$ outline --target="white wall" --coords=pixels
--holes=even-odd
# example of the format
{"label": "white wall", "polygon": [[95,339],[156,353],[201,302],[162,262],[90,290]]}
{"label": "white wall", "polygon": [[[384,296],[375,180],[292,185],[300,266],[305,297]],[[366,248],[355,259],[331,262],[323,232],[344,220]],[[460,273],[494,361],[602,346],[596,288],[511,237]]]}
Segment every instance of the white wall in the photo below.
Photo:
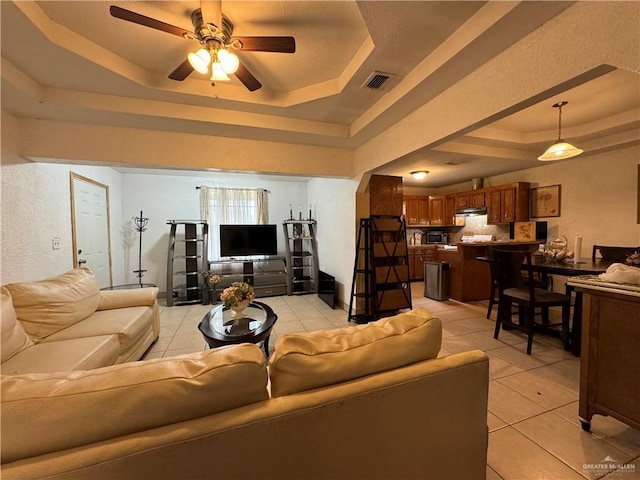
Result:
{"label": "white wall", "polygon": [[[19,136],[14,123],[3,116],[2,125],[1,211],[0,219],[1,237],[1,255],[0,284],[38,280],[57,275],[73,268],[70,186],[70,171],[109,186],[112,254],[112,270],[114,283],[122,283],[124,268],[121,251],[115,242],[116,226],[121,224],[121,195],[120,174],[111,168],[74,165],[35,163],[24,160],[17,153],[16,140]],[[52,250],[52,240],[55,236],[60,239],[60,250]]]}
{"label": "white wall", "polygon": [[627,246],[640,246],[640,226],[637,222],[638,194],[638,166],[640,159],[640,146],[636,146],[597,155],[584,155],[556,163],[546,164],[539,167],[485,179],[485,186],[502,184],[517,181],[531,182],[532,187],[561,184],[561,197],[560,216],[538,219],[548,221],[549,239],[561,234],[567,238],[572,248],[576,233],[583,237],[581,255],[590,257],[593,244]]}
{"label": "white wall", "polygon": [[[147,270],[143,278],[145,282],[157,284],[161,292],[166,292],[166,271],[168,248],[169,220],[196,220],[200,219],[199,202],[199,191],[195,188],[200,185],[245,188],[263,188],[269,191],[269,223],[278,225],[278,248],[280,256],[285,254],[285,244],[282,221],[289,218],[289,204],[292,204],[296,219],[298,214],[298,205],[302,206],[304,219],[309,214],[304,212],[308,205],[306,181],[296,180],[292,177],[291,181],[271,180],[266,176],[214,172],[206,177],[179,172],[175,175],[141,174],[130,174],[125,172],[122,176],[122,202],[123,208],[122,223],[117,229],[123,232],[131,228],[131,217],[136,216],[143,210],[143,216],[149,218],[147,229],[143,234],[142,268]],[[137,268],[138,242],[137,236],[134,243],[125,249],[125,256],[128,265],[126,272],[129,276],[129,281],[135,281],[135,275],[131,272]],[[127,237],[121,234],[119,238],[120,243]],[[213,235],[217,232],[209,232]]]}
{"label": "white wall", "polygon": [[309,202],[316,206],[318,252],[320,269],[336,278],[336,285],[340,301],[348,305],[352,279],[355,254],[356,223],[355,216],[355,193],[359,183],[352,180],[330,179],[317,179],[310,180],[308,187]]}

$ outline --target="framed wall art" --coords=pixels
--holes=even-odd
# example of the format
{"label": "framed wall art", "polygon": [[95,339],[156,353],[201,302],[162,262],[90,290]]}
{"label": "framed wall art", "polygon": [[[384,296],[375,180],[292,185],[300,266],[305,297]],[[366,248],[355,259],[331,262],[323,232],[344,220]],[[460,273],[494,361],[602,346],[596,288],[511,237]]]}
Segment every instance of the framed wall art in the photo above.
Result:
{"label": "framed wall art", "polygon": [[560,185],[552,185],[543,187],[533,188],[530,191],[530,203],[530,218],[556,217],[560,217]]}

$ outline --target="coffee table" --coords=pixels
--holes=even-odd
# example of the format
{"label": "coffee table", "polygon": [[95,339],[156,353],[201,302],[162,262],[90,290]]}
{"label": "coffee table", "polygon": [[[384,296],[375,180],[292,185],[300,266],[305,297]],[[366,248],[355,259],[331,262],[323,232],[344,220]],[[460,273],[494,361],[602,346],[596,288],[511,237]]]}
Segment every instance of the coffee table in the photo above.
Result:
{"label": "coffee table", "polygon": [[232,317],[233,312],[222,304],[216,305],[204,316],[198,327],[210,348],[214,348],[227,345],[245,343],[254,343],[262,347],[267,357],[269,353],[268,348],[271,331],[278,317],[269,306],[261,302],[253,302],[245,309],[243,318],[236,319]]}

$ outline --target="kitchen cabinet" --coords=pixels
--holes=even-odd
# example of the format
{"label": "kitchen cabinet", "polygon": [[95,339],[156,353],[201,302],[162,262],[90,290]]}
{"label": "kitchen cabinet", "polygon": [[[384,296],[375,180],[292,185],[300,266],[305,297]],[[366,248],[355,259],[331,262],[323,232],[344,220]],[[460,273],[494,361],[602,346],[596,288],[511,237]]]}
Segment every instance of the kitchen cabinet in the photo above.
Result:
{"label": "kitchen cabinet", "polygon": [[463,192],[465,193],[456,194],[455,198],[456,202],[456,208],[458,209],[467,208],[470,206],[469,193],[467,192]]}
{"label": "kitchen cabinet", "polygon": [[488,192],[487,209],[487,224],[499,224],[501,219],[502,212],[501,207],[501,192],[499,188],[494,188],[496,189],[492,189]]}
{"label": "kitchen cabinet", "polygon": [[418,246],[409,246],[409,275],[411,281],[419,280],[423,280],[424,276],[424,262],[432,262],[437,261],[437,245],[420,245]]}
{"label": "kitchen cabinet", "polygon": [[429,225],[445,225],[444,220],[445,218],[444,213],[444,196],[429,196]]}
{"label": "kitchen cabinet", "polygon": [[473,190],[469,195],[469,203],[470,207],[486,207],[485,200],[485,190]]}
{"label": "kitchen cabinet", "polygon": [[488,189],[488,197],[487,206],[488,211],[487,224],[501,224],[513,222],[529,221],[529,198],[530,184],[526,182],[517,182],[498,186]]}
{"label": "kitchen cabinet", "polygon": [[425,250],[422,246],[416,247],[409,247],[409,275],[411,281],[419,280],[423,280],[423,269]]}
{"label": "kitchen cabinet", "polygon": [[446,195],[444,198],[444,210],[445,212],[443,225],[457,225],[455,214],[456,208],[456,199],[455,195]]}
{"label": "kitchen cabinet", "polygon": [[425,196],[404,196],[405,209],[404,209],[407,226],[417,226],[415,225],[425,226],[429,224],[429,197]]}
{"label": "kitchen cabinet", "polygon": [[417,225],[418,219],[418,209],[417,198],[412,196],[404,196],[404,211],[407,225]]}

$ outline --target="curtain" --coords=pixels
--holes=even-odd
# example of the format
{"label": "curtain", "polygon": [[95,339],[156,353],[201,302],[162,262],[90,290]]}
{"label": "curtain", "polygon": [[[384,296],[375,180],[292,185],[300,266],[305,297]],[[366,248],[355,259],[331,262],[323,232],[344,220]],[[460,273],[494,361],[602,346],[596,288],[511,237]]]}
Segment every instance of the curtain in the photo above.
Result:
{"label": "curtain", "polygon": [[201,219],[209,222],[209,260],[220,260],[219,225],[224,224],[268,224],[268,191],[261,189],[245,189],[212,187],[200,186],[200,205]]}

